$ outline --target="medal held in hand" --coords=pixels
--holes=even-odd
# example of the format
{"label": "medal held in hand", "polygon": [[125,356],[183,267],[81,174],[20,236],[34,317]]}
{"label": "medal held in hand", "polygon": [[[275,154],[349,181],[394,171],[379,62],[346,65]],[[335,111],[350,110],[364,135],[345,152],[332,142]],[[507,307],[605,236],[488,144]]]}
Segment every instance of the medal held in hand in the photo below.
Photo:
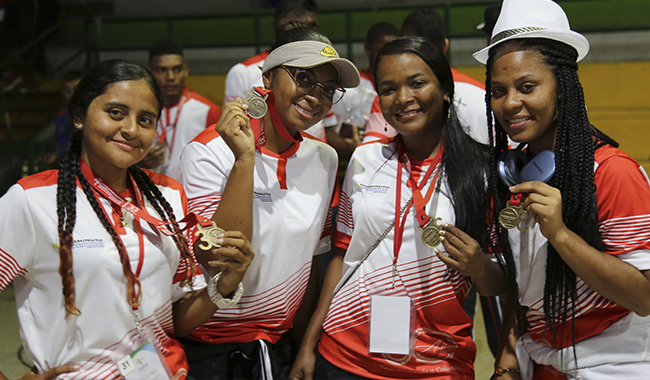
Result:
{"label": "medal held in hand", "polygon": [[520,204],[523,197],[519,194],[513,194],[510,199],[509,205],[500,212],[499,217],[499,221],[502,226],[507,229],[511,229],[516,227],[522,232],[527,230],[528,226],[521,227],[521,223],[524,222],[528,214],[525,210],[523,210]]}
{"label": "medal held in hand", "polygon": [[441,223],[442,219],[441,217],[435,218],[429,215],[430,221],[424,226],[420,226],[422,233],[421,237],[424,245],[430,248],[434,248],[438,246],[441,242],[441,227],[444,225]]}
{"label": "medal held in hand", "polygon": [[199,248],[204,250],[208,250],[214,247],[218,248],[222,246],[218,243],[219,235],[223,234],[225,231],[217,226],[215,222],[205,219],[197,225],[198,229],[194,236],[201,236],[200,239],[203,243],[199,244]]}
{"label": "medal held in hand", "polygon": [[257,119],[259,119],[265,116],[268,110],[268,105],[267,107],[266,100],[269,95],[267,94],[263,97],[256,92],[254,87],[249,91],[244,91],[245,96],[244,101],[248,106],[247,114],[251,117]]}

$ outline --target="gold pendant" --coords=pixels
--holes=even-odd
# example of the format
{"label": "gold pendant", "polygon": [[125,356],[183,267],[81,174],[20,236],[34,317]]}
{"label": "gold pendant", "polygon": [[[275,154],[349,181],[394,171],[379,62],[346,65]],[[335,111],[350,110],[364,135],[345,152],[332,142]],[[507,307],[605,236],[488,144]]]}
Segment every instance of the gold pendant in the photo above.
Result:
{"label": "gold pendant", "polygon": [[527,225],[523,227],[521,225],[522,221],[523,223],[528,214],[521,206],[515,206],[509,205],[500,212],[499,217],[500,224],[507,229],[511,229],[516,227],[522,232],[528,229]]}
{"label": "gold pendant", "polygon": [[251,117],[257,119],[259,119],[265,116],[268,110],[266,99],[268,98],[268,94],[262,97],[255,91],[255,87],[250,91],[244,91],[245,98],[244,101],[248,106],[247,114]]}
{"label": "gold pendant", "polygon": [[222,246],[218,243],[219,235],[224,233],[225,231],[217,226],[213,220],[211,226],[205,227],[198,223],[198,230],[195,234],[195,236],[201,235],[200,240],[205,244],[199,244],[198,247],[204,250],[208,250],[214,247],[218,248]]}
{"label": "gold pendant", "polygon": [[430,248],[434,248],[438,246],[441,242],[441,228],[443,225],[443,223],[437,223],[443,220],[439,217],[434,219],[433,217],[429,216],[430,220],[426,225],[420,228],[422,232],[422,236],[421,237],[424,245]]}

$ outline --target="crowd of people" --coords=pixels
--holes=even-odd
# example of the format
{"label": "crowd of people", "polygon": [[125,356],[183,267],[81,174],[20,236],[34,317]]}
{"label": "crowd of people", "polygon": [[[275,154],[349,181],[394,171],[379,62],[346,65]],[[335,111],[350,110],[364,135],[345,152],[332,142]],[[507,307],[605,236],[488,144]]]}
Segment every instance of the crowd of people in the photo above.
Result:
{"label": "crowd of people", "polygon": [[[576,64],[590,51],[587,38],[571,29],[563,9],[551,0],[504,0],[481,28],[488,36],[488,45],[473,55],[487,70],[484,84],[451,68],[445,55],[449,46],[441,16],[426,7],[409,13],[400,29],[384,21],[370,28],[366,47],[370,68],[361,70],[340,55],[319,28],[314,0],[281,0],[275,14],[275,41],[269,49],[234,66],[227,74],[225,103],[220,107],[183,85],[189,71],[180,46],[168,40],[151,46],[148,67],[117,59],[104,61],[75,79],[66,110],[62,115],[60,167],[21,179],[0,200],[0,290],[14,282],[22,343],[34,366],[23,379],[334,379],[475,379],[472,309],[463,304],[473,290],[504,313],[493,317],[494,379],[645,379],[650,371],[650,180],[638,163],[618,149],[618,143],[590,124]],[[359,106],[360,88],[369,96],[365,125],[352,124],[345,110]],[[339,154],[352,154],[339,188]]]}

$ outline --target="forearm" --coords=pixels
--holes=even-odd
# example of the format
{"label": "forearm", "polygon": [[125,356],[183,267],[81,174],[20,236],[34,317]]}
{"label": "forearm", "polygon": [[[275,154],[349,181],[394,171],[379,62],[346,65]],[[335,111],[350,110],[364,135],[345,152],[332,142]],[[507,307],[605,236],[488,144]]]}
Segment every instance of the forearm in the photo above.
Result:
{"label": "forearm", "polygon": [[600,251],[590,246],[579,236],[567,228],[563,228],[549,241],[569,267],[591,288],[604,297],[642,316],[650,315],[650,271],[640,271],[633,266],[609,254]]}
{"label": "forearm", "polygon": [[488,259],[486,261],[485,269],[482,276],[476,276],[471,278],[478,293],[484,296],[495,296],[503,293],[507,287],[508,282],[506,273],[500,264]]}
{"label": "forearm", "polygon": [[176,337],[181,337],[187,335],[210,318],[216,312],[217,306],[211,300],[206,288],[189,293],[181,299],[173,304],[174,331]]}
{"label": "forearm", "polygon": [[212,219],[219,227],[227,231],[240,231],[247,237],[249,241],[252,241],[252,210],[254,178],[254,164],[255,160],[254,155],[249,158],[242,157],[236,161],[229,175],[218,207]]}
{"label": "forearm", "polygon": [[343,261],[345,253],[341,248],[335,248],[333,257],[328,266],[320,293],[318,304],[307,326],[300,348],[302,350],[306,350],[313,351],[318,343],[322,332],[322,326],[326,318],[331,302],[334,290],[336,286],[341,279],[342,275]]}

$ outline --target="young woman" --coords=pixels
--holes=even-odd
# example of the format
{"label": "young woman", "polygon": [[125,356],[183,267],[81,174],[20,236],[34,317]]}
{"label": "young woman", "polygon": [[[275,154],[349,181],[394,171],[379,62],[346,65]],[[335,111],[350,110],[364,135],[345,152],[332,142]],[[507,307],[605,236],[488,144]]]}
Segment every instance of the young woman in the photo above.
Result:
{"label": "young woman", "polygon": [[[479,61],[487,63],[486,88],[492,89],[487,101],[490,126],[493,112],[496,137],[493,141],[491,187],[494,193],[495,215],[494,223],[498,228],[498,240],[503,251],[520,304],[526,308],[527,323],[519,329],[526,331],[517,342],[534,361],[533,366],[518,367],[508,348],[497,363],[496,378],[579,379],[646,379],[650,370],[647,345],[650,324],[650,291],[650,184],[640,165],[616,148],[618,144],[590,124],[577,71],[577,61],[587,53],[589,45],[583,36],[570,30],[566,15],[556,3],[546,0],[523,1],[506,0],[495,27],[491,46],[475,54]],[[507,137],[526,146],[524,161],[534,160],[520,171],[513,169],[513,178],[536,165],[546,171],[554,167],[555,173],[549,181],[502,182],[497,169],[510,166],[509,157],[522,153],[507,152]],[[511,212],[518,204],[527,214],[519,212],[514,224],[498,214]],[[553,153],[555,158],[545,163],[543,157]]]}
{"label": "young woman", "polygon": [[[350,61],[339,58],[330,41],[319,33],[303,26],[285,32],[278,37],[262,68],[264,87],[253,88],[246,97],[227,104],[216,127],[200,134],[183,151],[181,171],[184,187],[189,197],[190,210],[214,221],[227,230],[236,226],[249,237],[257,256],[243,281],[245,290],[242,300],[235,308],[218,312],[184,341],[191,367],[190,376],[200,379],[227,379],[286,378],[294,357],[293,342],[300,339],[301,310],[307,308],[307,319],[313,308],[318,280],[313,256],[330,250],[330,207],[338,199],[335,195],[338,163],[336,153],[332,147],[300,133],[325,117],[332,105],[340,99],[344,91],[342,87],[356,87],[360,81],[358,71]],[[210,254],[203,255],[201,249],[194,249],[199,261],[210,260]],[[294,323],[295,318],[297,331],[293,338],[286,333]]]}
{"label": "young woman", "polygon": [[61,372],[77,371],[59,378],[184,378],[188,371],[182,347],[174,338],[188,333],[207,319],[218,308],[211,300],[218,294],[227,296],[237,289],[253,255],[246,237],[239,232],[224,233],[222,245],[232,247],[218,249],[214,265],[223,271],[205,287],[177,221],[187,213],[186,198],[180,185],[167,177],[139,169],[135,164],[145,156],[152,144],[162,104],[160,89],[149,72],[139,65],[119,60],[111,60],[98,64],[82,79],[69,103],[69,113],[77,130],[58,170],[47,171],[22,179],[0,199],[0,289],[14,282],[23,345],[35,366],[31,375],[37,378],[53,378]]}
{"label": "young woman", "polygon": [[292,373],[292,379],[376,379],[419,378],[473,379],[476,348],[470,336],[471,322],[462,308],[464,298],[473,283],[482,294],[498,294],[507,283],[499,265],[482,252],[489,245],[485,214],[489,206],[486,200],[487,148],[472,140],[461,128],[453,103],[454,87],[451,71],[445,57],[429,42],[420,38],[398,38],[385,45],[378,54],[375,81],[383,116],[399,133],[396,137],[360,145],[352,156],[343,186],[335,236],[336,254],[328,269],[318,307],[311,320]]}

